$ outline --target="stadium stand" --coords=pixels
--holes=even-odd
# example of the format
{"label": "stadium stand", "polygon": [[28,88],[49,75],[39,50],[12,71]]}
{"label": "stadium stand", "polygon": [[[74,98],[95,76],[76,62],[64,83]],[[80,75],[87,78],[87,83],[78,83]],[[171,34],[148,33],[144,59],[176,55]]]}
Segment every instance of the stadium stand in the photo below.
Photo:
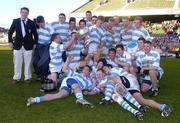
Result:
{"label": "stadium stand", "polygon": [[79,13],[83,12],[83,13],[89,10],[95,9],[94,8],[98,5],[99,5],[101,0],[91,0],[91,1],[85,4],[81,7],[75,10],[75,12],[79,12]]}
{"label": "stadium stand", "polygon": [[116,0],[112,0],[110,1],[105,4],[104,4],[97,9],[95,10],[99,12],[100,11],[105,11],[118,10],[122,8],[126,3],[126,0],[118,0],[114,1]]}
{"label": "stadium stand", "polygon": [[92,11],[94,15],[102,15],[108,17],[116,15],[121,16],[138,16],[161,15],[175,15],[177,18],[180,13],[180,0],[129,0],[109,0],[103,4],[99,4],[101,3],[101,0],[91,0],[84,5],[78,8],[71,13],[70,16],[81,18],[85,16],[84,13],[88,10]]}
{"label": "stadium stand", "polygon": [[134,2],[129,3],[129,4],[127,8],[128,9],[138,9],[153,8],[157,8],[155,9],[160,8],[173,8],[175,1],[176,0],[137,0]]}

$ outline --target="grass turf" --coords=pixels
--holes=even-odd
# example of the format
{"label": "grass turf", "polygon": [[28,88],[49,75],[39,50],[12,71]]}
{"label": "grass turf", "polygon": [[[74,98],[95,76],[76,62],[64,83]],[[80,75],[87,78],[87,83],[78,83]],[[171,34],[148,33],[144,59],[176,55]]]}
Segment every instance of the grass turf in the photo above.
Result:
{"label": "grass turf", "polygon": [[[133,115],[119,107],[116,103],[106,106],[97,105],[97,102],[101,99],[102,95],[92,96],[86,98],[95,105],[95,109],[87,109],[83,107],[79,106],[75,104],[75,97],[71,96],[64,99],[33,105],[29,108],[26,107],[26,100],[28,96],[33,96],[44,95],[39,91],[40,83],[34,80],[30,85],[22,82],[15,85],[11,84],[12,74],[13,76],[13,71],[12,52],[8,50],[4,50],[0,49],[0,71],[1,69],[0,76],[0,123],[101,123],[99,122],[108,123],[137,123],[139,122]],[[166,118],[161,117],[159,111],[151,108],[145,115],[143,123],[179,123],[180,117],[180,79],[179,75],[180,69],[180,59],[162,58],[161,64],[165,71],[164,75],[160,82],[161,82],[161,87],[159,95],[153,99],[159,102],[163,102],[173,106],[174,110],[171,116]]]}

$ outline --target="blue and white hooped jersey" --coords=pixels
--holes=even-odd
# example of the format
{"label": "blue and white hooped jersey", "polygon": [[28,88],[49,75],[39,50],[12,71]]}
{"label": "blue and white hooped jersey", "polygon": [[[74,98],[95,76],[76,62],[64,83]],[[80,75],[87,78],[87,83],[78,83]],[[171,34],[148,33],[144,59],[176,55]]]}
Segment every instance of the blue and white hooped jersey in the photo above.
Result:
{"label": "blue and white hooped jersey", "polygon": [[93,25],[91,21],[86,20],[86,25],[88,28],[92,26]]}
{"label": "blue and white hooped jersey", "polygon": [[50,44],[51,40],[51,36],[54,32],[53,28],[49,25],[47,23],[44,28],[41,28],[37,29],[38,37],[38,44],[40,44],[45,45]]}
{"label": "blue and white hooped jersey", "polygon": [[49,51],[50,55],[50,60],[49,67],[53,68],[53,67],[57,68],[61,68],[63,63],[62,56],[62,46],[61,48],[62,45],[55,42],[52,42],[50,45]]}
{"label": "blue and white hooped jersey", "polygon": [[94,26],[89,33],[90,39],[90,43],[94,43],[98,44],[103,43],[106,41],[105,31],[102,27],[100,28],[96,26]]}
{"label": "blue and white hooped jersey", "polygon": [[141,37],[142,37],[147,41],[151,41],[151,38],[149,33],[142,25],[141,27],[137,29],[138,28],[133,27],[132,30],[132,41],[138,42],[136,41]]}
{"label": "blue and white hooped jersey", "polygon": [[82,73],[78,73],[72,70],[69,70],[67,73],[67,77],[70,78],[75,79],[78,83],[81,89],[84,90],[92,90],[93,87],[93,83],[91,78],[89,77],[91,76],[86,77],[85,75],[84,77]]}
{"label": "blue and white hooped jersey", "polygon": [[86,77],[81,74],[75,74],[77,75],[73,76],[74,79],[78,81],[78,83],[82,90],[87,89],[88,90],[92,90],[93,85],[92,80],[90,77]]}
{"label": "blue and white hooped jersey", "polygon": [[64,45],[65,44],[66,44],[69,38],[69,23],[67,22],[65,22],[62,24],[58,22],[54,22],[50,25],[52,25],[52,27],[56,33],[59,33],[62,41]]}
{"label": "blue and white hooped jersey", "polygon": [[108,57],[106,57],[106,59],[107,63],[112,65],[114,67],[118,67],[118,64],[115,63],[115,59],[113,60],[112,60]]}
{"label": "blue and white hooped jersey", "polygon": [[[127,46],[132,40],[132,28],[127,29],[129,30],[124,29],[124,26],[120,32],[120,36],[121,42],[124,46]],[[126,30],[126,31],[125,32],[125,30]]]}
{"label": "blue and white hooped jersey", "polygon": [[131,56],[128,52],[124,51],[123,55],[118,55],[117,58],[118,60],[129,65],[130,67],[132,65],[131,58]]}
{"label": "blue and white hooped jersey", "polygon": [[120,37],[120,33],[123,27],[123,26],[120,22],[119,24],[114,26],[113,28],[114,34],[114,40],[116,43],[120,43],[121,39]]}
{"label": "blue and white hooped jersey", "polygon": [[137,49],[137,51],[136,51],[134,56],[136,61],[136,59],[139,59],[137,58],[144,54],[144,51],[142,50]]}
{"label": "blue and white hooped jersey", "polygon": [[137,66],[142,67],[146,67],[150,66],[154,68],[155,70],[159,70],[158,71],[163,73],[163,70],[160,66],[160,55],[157,51],[153,50],[152,50],[148,53],[146,55],[144,51],[143,54],[142,54],[137,58],[136,62]]}
{"label": "blue and white hooped jersey", "polygon": [[80,60],[80,53],[84,51],[84,47],[81,43],[78,43],[74,44],[74,46],[72,50],[68,50],[67,52],[67,56],[73,56],[74,57],[72,61],[70,61],[70,64],[79,62]]}
{"label": "blue and white hooped jersey", "polygon": [[109,49],[115,47],[116,43],[114,39],[115,39],[114,36],[115,35],[110,32],[106,30],[105,32],[106,40],[104,43],[107,49],[108,48]]}

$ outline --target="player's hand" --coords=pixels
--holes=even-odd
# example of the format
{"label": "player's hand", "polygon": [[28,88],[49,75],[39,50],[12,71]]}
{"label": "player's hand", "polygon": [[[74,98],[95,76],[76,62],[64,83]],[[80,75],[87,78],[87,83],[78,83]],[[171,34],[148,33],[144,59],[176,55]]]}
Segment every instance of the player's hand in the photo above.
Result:
{"label": "player's hand", "polygon": [[97,88],[101,89],[99,88],[103,88],[107,85],[103,84],[99,84],[97,87]]}
{"label": "player's hand", "polygon": [[115,58],[114,62],[117,64],[121,64],[121,61],[116,58]]}
{"label": "player's hand", "polygon": [[141,75],[142,73],[143,75],[144,69],[143,67],[140,71]]}
{"label": "player's hand", "polygon": [[71,61],[75,58],[72,56],[68,56],[67,59],[69,61]]}
{"label": "player's hand", "polygon": [[33,47],[34,50],[36,48],[36,44],[34,44]]}

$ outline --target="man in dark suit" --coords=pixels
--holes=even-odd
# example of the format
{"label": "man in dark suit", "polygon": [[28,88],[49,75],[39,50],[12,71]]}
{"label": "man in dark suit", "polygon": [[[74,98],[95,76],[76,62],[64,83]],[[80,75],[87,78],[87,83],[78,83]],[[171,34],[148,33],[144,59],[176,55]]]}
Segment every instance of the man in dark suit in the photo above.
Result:
{"label": "man in dark suit", "polygon": [[[21,7],[20,13],[21,17],[13,20],[13,22],[9,30],[8,34],[9,46],[13,49],[13,53],[14,71],[13,81],[11,82],[15,83],[18,82],[21,78],[21,71],[23,62],[23,60],[25,65],[24,76],[25,76],[24,80],[28,82],[30,82],[32,76],[31,75],[31,67],[32,53],[32,49],[35,48],[37,43],[38,37],[35,24],[33,21],[27,18],[29,14],[29,9],[25,7],[23,7],[22,9]],[[13,33],[15,34],[15,37],[12,36],[14,36]]]}

